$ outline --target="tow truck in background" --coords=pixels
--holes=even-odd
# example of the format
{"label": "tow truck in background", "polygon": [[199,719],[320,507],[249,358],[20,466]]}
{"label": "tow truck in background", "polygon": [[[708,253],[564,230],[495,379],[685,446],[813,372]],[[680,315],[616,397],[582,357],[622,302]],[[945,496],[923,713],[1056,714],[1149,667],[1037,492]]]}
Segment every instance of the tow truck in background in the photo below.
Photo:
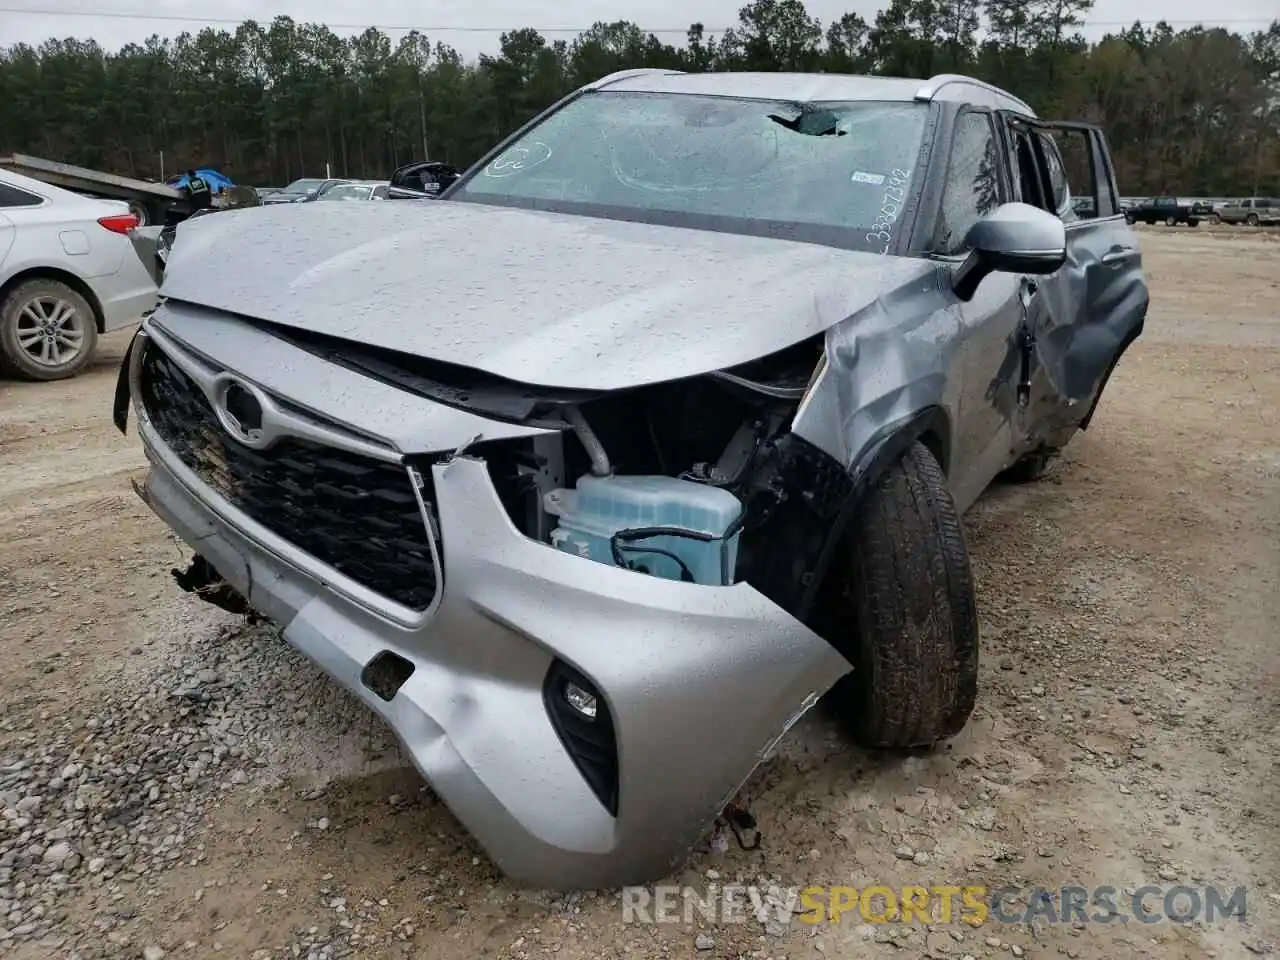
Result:
{"label": "tow truck in background", "polygon": [[22,154],[15,153],[0,157],[0,168],[84,195],[103,199],[124,200],[140,225],[162,225],[185,218],[191,211],[186,192],[180,186],[128,177]]}

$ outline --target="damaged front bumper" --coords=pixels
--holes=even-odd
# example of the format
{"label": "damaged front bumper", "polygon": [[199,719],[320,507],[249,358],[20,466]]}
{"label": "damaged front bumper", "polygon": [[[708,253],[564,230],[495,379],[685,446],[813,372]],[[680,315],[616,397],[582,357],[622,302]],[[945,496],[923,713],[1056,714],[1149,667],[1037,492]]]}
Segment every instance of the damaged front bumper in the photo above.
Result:
{"label": "damaged front bumper", "polygon": [[[677,866],[764,756],[790,727],[850,666],[829,644],[747,584],[705,586],[650,577],[571,555],[522,535],[503,508],[484,460],[464,453],[430,466],[429,499],[418,498],[424,529],[435,532],[436,587],[429,605],[415,612],[359,587],[218,494],[164,441],[139,398],[140,358],[151,336],[171,355],[188,351],[176,338],[142,329],[124,373],[151,470],[139,491],[150,507],[259,612],[282,626],[283,637],[385,719],[431,786],[507,875],[532,885],[562,889],[607,887],[656,879]],[[299,355],[294,370],[323,360]],[[209,364],[194,351],[183,362]]]}

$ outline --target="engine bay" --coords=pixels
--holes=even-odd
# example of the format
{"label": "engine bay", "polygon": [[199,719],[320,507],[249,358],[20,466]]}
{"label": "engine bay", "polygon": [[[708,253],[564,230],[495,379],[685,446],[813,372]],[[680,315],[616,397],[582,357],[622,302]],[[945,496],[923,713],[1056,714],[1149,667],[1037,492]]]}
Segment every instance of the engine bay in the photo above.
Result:
{"label": "engine bay", "polygon": [[335,363],[434,400],[497,420],[545,428],[545,434],[517,439],[485,440],[483,436],[456,452],[407,458],[425,479],[434,463],[462,453],[484,460],[498,495],[515,527],[530,538],[584,558],[656,576],[713,586],[746,582],[793,614],[813,600],[815,575],[830,528],[849,499],[852,485],[843,466],[789,430],[797,409],[825,361],[821,335],[748,363],[687,378],[616,391],[557,390],[513,382],[478,371],[274,324],[265,324],[279,337]]}
{"label": "engine bay", "polygon": [[822,361],[822,341],[816,338],[743,368],[603,395],[559,407],[539,420],[558,432],[527,439],[477,442],[465,452],[485,461],[507,513],[521,533],[564,551],[645,574],[713,586],[747,582],[785,608],[795,610],[803,603],[829,528],[846,500],[850,484],[840,464],[789,431],[795,413]]}

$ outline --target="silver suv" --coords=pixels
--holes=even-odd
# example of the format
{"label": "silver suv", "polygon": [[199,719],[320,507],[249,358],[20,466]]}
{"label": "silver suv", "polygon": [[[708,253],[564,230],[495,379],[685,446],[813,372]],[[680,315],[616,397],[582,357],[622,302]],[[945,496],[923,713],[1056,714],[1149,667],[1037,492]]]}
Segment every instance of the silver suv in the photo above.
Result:
{"label": "silver suv", "polygon": [[1226,203],[1217,210],[1221,222],[1232,224],[1243,224],[1254,226],[1280,223],[1280,198],[1253,197]]}
{"label": "silver suv", "polygon": [[963,76],[908,79],[642,70],[610,75],[554,105],[472,167],[433,204],[317,204],[224,213],[189,223],[170,257],[160,306],[133,341],[117,390],[115,423],[123,431],[132,405],[151,467],[141,495],[196,553],[179,584],[230,610],[256,612],[390,723],[426,779],[500,866],[519,880],[550,887],[604,887],[656,879],[677,865],[790,727],[824,695],[859,742],[884,749],[931,745],[963,728],[977,697],[979,626],[961,515],[998,474],[1033,480],[1092,415],[1114,365],[1142,329],[1149,301],[1136,240],[1120,211],[1107,143],[1096,126],[1042,121],[1016,96]]}

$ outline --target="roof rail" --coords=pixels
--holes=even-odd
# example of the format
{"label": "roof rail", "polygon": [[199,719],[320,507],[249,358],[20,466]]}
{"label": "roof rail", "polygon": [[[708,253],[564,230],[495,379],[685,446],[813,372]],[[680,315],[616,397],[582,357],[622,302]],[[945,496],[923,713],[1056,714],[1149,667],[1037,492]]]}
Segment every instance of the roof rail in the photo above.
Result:
{"label": "roof rail", "polygon": [[956,74],[938,74],[928,79],[915,95],[916,101],[932,101],[943,87],[953,84],[963,84],[980,88],[1009,99],[1018,104],[1028,112],[1034,114],[1033,110],[1026,102],[1004,90],[989,83],[967,76]]}
{"label": "roof rail", "polygon": [[684,71],[660,68],[633,68],[614,72],[585,85],[585,89],[600,89],[617,82],[635,77],[650,75],[660,75],[667,76],[684,74]]}

